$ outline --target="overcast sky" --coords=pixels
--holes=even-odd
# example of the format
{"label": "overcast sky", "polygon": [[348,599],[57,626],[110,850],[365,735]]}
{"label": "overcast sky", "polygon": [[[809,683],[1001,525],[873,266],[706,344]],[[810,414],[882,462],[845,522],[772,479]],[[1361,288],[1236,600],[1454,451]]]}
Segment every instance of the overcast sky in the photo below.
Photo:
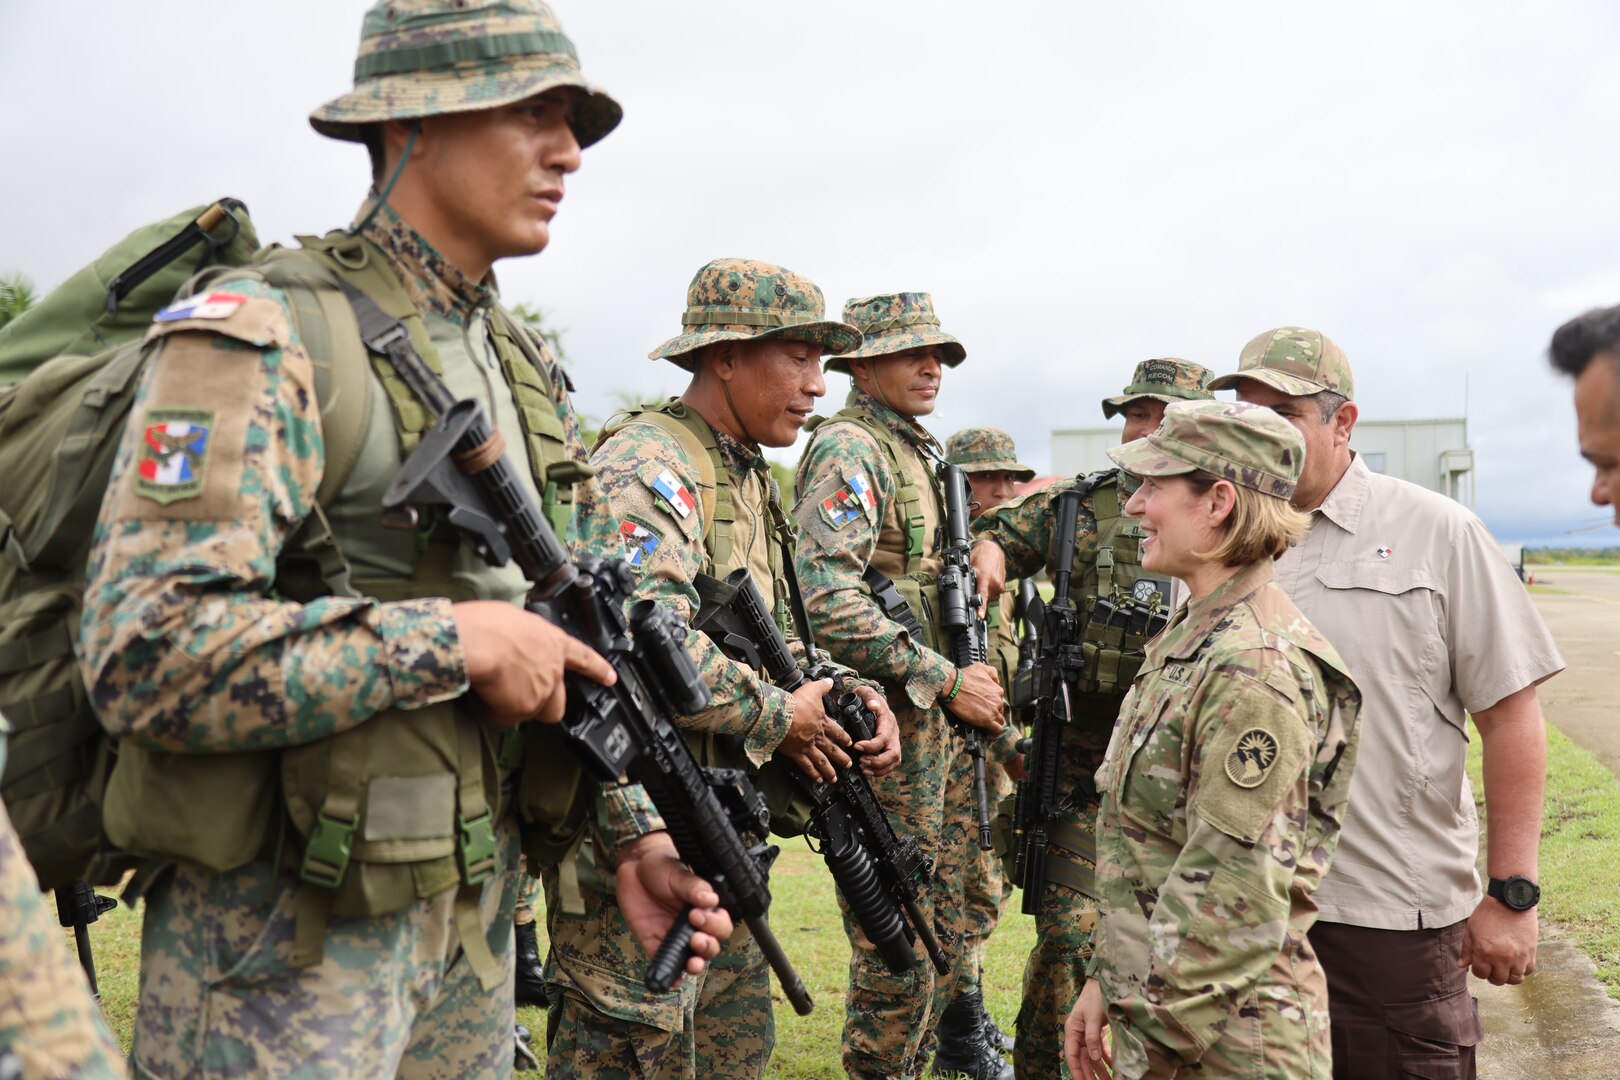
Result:
{"label": "overcast sky", "polygon": [[[927,289],[969,358],[946,376],[934,431],[988,423],[1013,432],[1025,461],[1046,470],[1053,428],[1101,425],[1099,399],[1122,388],[1138,359],[1176,354],[1228,372],[1250,335],[1286,322],[1322,328],[1350,355],[1365,418],[1458,416],[1466,408],[1477,461],[1477,508],[1503,539],[1620,543],[1614,528],[1566,536],[1564,530],[1606,517],[1585,500],[1591,474],[1576,453],[1569,388],[1548,371],[1542,352],[1555,325],[1588,307],[1620,301],[1620,81],[1613,72],[1620,8],[1610,3],[1064,3],[879,0],[749,4],[685,0],[559,0],[558,11],[588,74],[625,105],[625,123],[585,155],[542,256],[498,267],[505,298],[538,304],[562,328],[582,410],[601,417],[620,393],[676,392],[681,374],[644,354],[678,329],[686,284],[699,264],[721,255],[773,260],[814,278],[835,312],[849,295]],[[48,289],[133,227],[226,193],[245,199],[265,241],[346,224],[368,182],[364,150],[314,135],[307,111],[348,88],[363,2],[312,0],[242,3],[0,0],[0,274],[19,269]],[[848,382],[831,375],[827,403],[836,409]]]}

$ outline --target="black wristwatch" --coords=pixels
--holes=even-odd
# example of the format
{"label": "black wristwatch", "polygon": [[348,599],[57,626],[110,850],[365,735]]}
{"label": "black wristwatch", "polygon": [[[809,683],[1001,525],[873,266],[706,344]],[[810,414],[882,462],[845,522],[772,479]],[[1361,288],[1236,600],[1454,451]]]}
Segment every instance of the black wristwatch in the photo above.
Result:
{"label": "black wristwatch", "polygon": [[1540,897],[1540,889],[1536,883],[1522,876],[1514,875],[1505,879],[1489,878],[1487,895],[1496,899],[1514,911],[1526,911],[1536,906]]}

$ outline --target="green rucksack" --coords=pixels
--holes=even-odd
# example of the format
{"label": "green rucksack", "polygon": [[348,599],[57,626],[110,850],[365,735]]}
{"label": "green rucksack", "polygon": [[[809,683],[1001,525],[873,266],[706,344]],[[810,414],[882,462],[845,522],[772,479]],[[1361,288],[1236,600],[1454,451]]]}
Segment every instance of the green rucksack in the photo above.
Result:
{"label": "green rucksack", "polygon": [[[0,794],[44,889],[79,880],[112,885],[135,861],[112,847],[102,827],[103,796],[116,751],[90,707],[74,654],[91,537],[144,363],[150,353],[143,340],[155,312],[236,267],[254,266],[252,273],[285,290],[301,329],[313,314],[325,324],[312,330],[317,392],[330,445],[317,503],[324,506],[342,485],[365,427],[361,410],[369,408],[368,361],[352,312],[312,258],[295,251],[261,251],[245,207],[232,198],[140,228],[0,330],[0,551],[0,710],[12,727]],[[345,408],[343,417],[329,416],[328,403]]]}

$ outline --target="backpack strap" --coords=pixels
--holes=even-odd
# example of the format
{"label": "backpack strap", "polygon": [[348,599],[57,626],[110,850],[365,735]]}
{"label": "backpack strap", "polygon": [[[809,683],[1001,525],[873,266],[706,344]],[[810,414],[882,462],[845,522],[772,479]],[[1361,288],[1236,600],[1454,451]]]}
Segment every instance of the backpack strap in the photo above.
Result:
{"label": "backpack strap", "polygon": [[610,419],[598,437],[598,447],[614,434],[633,424],[646,424],[667,433],[681,445],[684,455],[697,468],[699,492],[705,524],[704,545],[712,566],[725,566],[729,561],[733,545],[733,530],[737,512],[732,484],[711,428],[688,406],[677,398],[659,403],[646,403],[637,409]]}
{"label": "backpack strap", "polygon": [[906,558],[905,575],[910,576],[922,573],[928,542],[921,492],[915,482],[908,462],[904,459],[902,441],[875,417],[864,411],[846,408],[832,418],[852,421],[871,434],[889,459],[896,486],[895,501],[900,522],[906,537]]}

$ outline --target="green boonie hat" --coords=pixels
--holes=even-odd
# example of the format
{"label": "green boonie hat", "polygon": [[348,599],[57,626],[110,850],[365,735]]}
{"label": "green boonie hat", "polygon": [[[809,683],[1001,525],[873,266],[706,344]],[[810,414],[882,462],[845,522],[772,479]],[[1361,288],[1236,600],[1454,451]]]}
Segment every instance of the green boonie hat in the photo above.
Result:
{"label": "green boonie hat", "polygon": [[648,354],[650,359],[669,359],[687,370],[694,370],[690,353],[714,342],[779,337],[820,345],[827,352],[838,353],[859,345],[862,335],[853,325],[824,319],[825,305],[822,291],[807,278],[779,266],[758,260],[719,258],[704,265],[694,276],[687,291],[687,308],[682,317],[683,333],[662,343]]}
{"label": "green boonie hat", "polygon": [[575,48],[549,7],[538,0],[383,0],[366,12],[355,66],[354,90],[312,111],[309,122],[322,135],[348,141],[363,142],[362,127],[373,123],[487,109],[511,104],[556,87],[572,87],[582,91],[571,125],[581,148],[593,145],[616,127],[623,116],[620,104],[583,80]]}
{"label": "green boonie hat", "polygon": [[1236,389],[1241,379],[1253,379],[1291,396],[1307,396],[1326,390],[1354,399],[1353,381],[1347,357],[1339,346],[1319,331],[1300,327],[1286,326],[1264,332],[1249,341],[1240,353],[1239,372],[1217,378],[1208,385],[1210,390]]}
{"label": "green boonie hat", "polygon": [[947,463],[961,467],[964,472],[971,473],[1005,471],[1015,474],[1021,482],[1035,477],[1035,469],[1016,461],[1015,440],[1003,430],[987,427],[965,429],[950,436],[946,444]]}
{"label": "green boonie hat", "polygon": [[1131,382],[1120,395],[1103,399],[1102,406],[1105,418],[1111,418],[1122,411],[1125,406],[1142,398],[1149,398],[1168,403],[1178,400],[1206,400],[1214,398],[1208,388],[1213,373],[1201,365],[1177,358],[1160,358],[1143,361],[1136,366]]}
{"label": "green boonie hat", "polygon": [[1155,433],[1108,451],[1109,457],[1125,471],[1140,476],[1171,476],[1201,470],[1267,495],[1291,499],[1304,464],[1305,450],[1302,435],[1287,421],[1268,408],[1242,402],[1210,401],[1175,402],[1167,406],[1163,422]]}
{"label": "green boonie hat", "polygon": [[844,306],[843,319],[858,328],[865,337],[861,347],[827,362],[824,369],[850,374],[848,360],[855,358],[871,358],[932,345],[941,346],[946,366],[956,367],[965,359],[965,348],[952,336],[942,331],[930,294],[923,292],[905,292],[850,299]]}

